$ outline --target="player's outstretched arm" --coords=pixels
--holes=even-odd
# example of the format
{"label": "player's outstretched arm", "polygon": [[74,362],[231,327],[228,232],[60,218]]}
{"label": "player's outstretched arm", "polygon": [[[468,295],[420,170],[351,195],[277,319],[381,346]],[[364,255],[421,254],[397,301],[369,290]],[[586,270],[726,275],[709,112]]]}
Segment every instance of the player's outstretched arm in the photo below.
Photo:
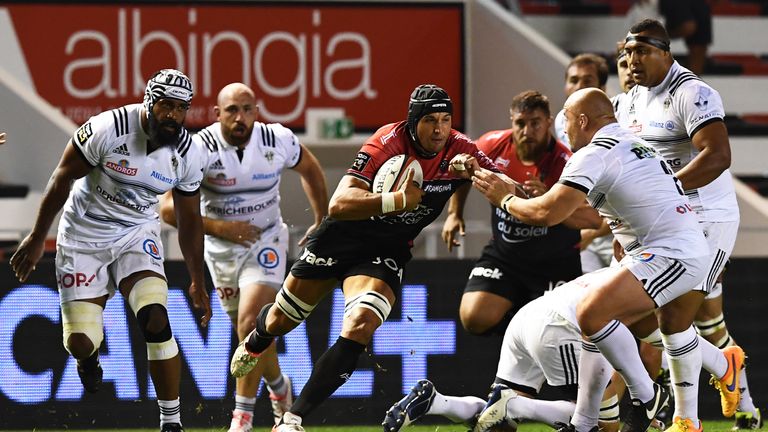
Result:
{"label": "player's outstretched arm", "polygon": [[[248,247],[260,239],[262,229],[245,221],[230,221],[213,219],[206,217],[202,217],[204,233],[213,236]],[[160,203],[159,212],[162,220],[166,223],[177,228],[177,223],[172,192],[169,191],[160,197]]]}
{"label": "player's outstretched arm", "polygon": [[302,186],[313,210],[314,216],[314,223],[308,229],[303,237],[299,242],[299,246],[303,246],[306,242],[308,234],[316,228],[328,213],[328,192],[326,178],[319,162],[312,152],[302,144],[301,149],[302,153],[301,160],[293,169],[298,172],[301,177]]}
{"label": "player's outstretched arm", "polygon": [[466,183],[458,187],[456,191],[451,197],[448,203],[448,213],[442,229],[442,238],[450,253],[454,247],[460,246],[460,243],[456,237],[457,233],[462,237],[465,237],[465,222],[463,216],[464,209],[467,197],[471,188],[471,183]]}
{"label": "player's outstretched arm", "polygon": [[173,188],[173,198],[176,220],[179,232],[179,243],[191,280],[188,292],[195,308],[204,312],[201,321],[201,325],[206,326],[211,317],[210,300],[205,286],[203,260],[203,225],[200,213],[200,196],[199,191],[191,195],[181,193]]}
{"label": "player's outstretched arm", "polygon": [[684,189],[689,190],[705,186],[720,176],[731,165],[731,151],[726,126],[722,121],[714,121],[704,126],[693,135],[692,144],[701,152],[683,168],[676,173],[676,177],[680,180]]}
{"label": "player's outstretched arm", "polygon": [[34,226],[31,232],[23,239],[10,261],[11,266],[17,278],[22,282],[26,280],[42,256],[44,248],[44,241],[54,219],[65,203],[69,195],[73,181],[88,174],[92,168],[78,152],[70,139],[67,145],[57,167],[52,174],[46,187]]}
{"label": "player's outstretched arm", "polygon": [[580,190],[559,184],[555,184],[551,189],[541,196],[529,199],[520,199],[515,194],[515,185],[506,181],[499,175],[481,168],[473,177],[473,186],[486,196],[492,204],[503,209],[521,221],[530,225],[551,226],[561,223],[583,204],[586,194]]}
{"label": "player's outstretched arm", "polygon": [[[338,220],[360,220],[383,214],[382,199],[383,194],[372,193],[364,181],[346,174],[341,180],[329,202],[329,215]],[[396,192],[395,203],[396,211],[394,213],[413,210],[418,206],[424,193],[413,181],[414,172],[410,169],[400,190]]]}

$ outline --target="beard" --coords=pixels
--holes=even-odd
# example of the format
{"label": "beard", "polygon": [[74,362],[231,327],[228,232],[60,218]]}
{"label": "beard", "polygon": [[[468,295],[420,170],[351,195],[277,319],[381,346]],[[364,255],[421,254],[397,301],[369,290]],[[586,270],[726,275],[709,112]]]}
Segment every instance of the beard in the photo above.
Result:
{"label": "beard", "polygon": [[[181,129],[182,125],[173,120],[167,120],[159,121],[154,115],[149,115],[148,119],[149,133],[150,141],[159,146],[174,146],[178,143],[181,133]],[[172,127],[172,131],[168,129]]]}
{"label": "beard", "polygon": [[542,144],[530,138],[517,143],[516,144],[516,152],[520,161],[535,162],[537,161],[545,151],[547,147],[546,142]]}
{"label": "beard", "polygon": [[251,136],[252,130],[250,130],[243,124],[238,123],[228,131],[227,137],[230,144],[239,147],[249,142]]}

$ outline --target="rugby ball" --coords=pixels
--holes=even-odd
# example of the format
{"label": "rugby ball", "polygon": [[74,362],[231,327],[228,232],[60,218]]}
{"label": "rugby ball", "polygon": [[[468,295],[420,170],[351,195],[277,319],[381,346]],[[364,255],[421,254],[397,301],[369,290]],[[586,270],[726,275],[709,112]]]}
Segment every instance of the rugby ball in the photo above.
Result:
{"label": "rugby ball", "polygon": [[415,170],[413,179],[418,185],[420,189],[423,182],[423,173],[421,165],[416,158],[402,154],[388,159],[379,169],[374,178],[372,189],[373,193],[385,193],[399,190],[407,176],[408,171],[411,169]]}

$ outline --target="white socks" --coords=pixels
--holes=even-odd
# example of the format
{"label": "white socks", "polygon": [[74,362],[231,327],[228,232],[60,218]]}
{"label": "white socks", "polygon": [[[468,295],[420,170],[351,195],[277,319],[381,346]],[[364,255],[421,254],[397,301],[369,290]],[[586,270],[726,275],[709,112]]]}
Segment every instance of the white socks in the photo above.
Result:
{"label": "white socks", "polygon": [[634,337],[627,327],[617,320],[613,320],[595,334],[588,336],[589,340],[598,347],[600,351],[617,372],[621,374],[625,381],[631,398],[646,402],[654,397],[653,382],[642,364]]}
{"label": "white socks", "polygon": [[573,416],[570,423],[575,426],[577,432],[587,432],[598,425],[599,410],[604,391],[610,380],[612,372],[611,366],[595,345],[583,340],[579,363],[579,384],[577,400]]}
{"label": "white socks", "polygon": [[160,422],[161,426],[168,423],[176,423],[181,424],[180,415],[180,399],[176,398],[175,400],[166,401],[166,400],[157,400],[160,410]]}
{"label": "white socks", "polygon": [[689,418],[697,425],[698,417],[697,404],[698,400],[699,376],[702,365],[702,353],[697,334],[691,325],[686,331],[668,335],[662,334],[662,338],[668,358],[671,379],[675,397],[675,417]]}
{"label": "white socks", "polygon": [[435,396],[431,406],[426,413],[428,415],[440,415],[447,418],[455,423],[460,423],[469,422],[475,415],[480,413],[487,402],[479,397],[469,396],[462,397],[446,396],[436,391]]}

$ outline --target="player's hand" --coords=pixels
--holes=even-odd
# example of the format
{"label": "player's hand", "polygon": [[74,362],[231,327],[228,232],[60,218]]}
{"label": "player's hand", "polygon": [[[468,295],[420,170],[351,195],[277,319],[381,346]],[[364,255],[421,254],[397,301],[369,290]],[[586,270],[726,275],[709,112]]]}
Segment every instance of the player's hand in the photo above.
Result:
{"label": "player's hand", "polygon": [[625,250],[620,243],[615,237],[612,244],[614,257],[619,263],[624,258],[626,254]]}
{"label": "player's hand", "polygon": [[457,231],[460,237],[465,237],[465,223],[463,219],[453,214],[449,214],[447,217],[442,230],[442,239],[447,246],[450,253],[454,247],[462,246],[456,237]]}
{"label": "player's hand", "polygon": [[405,204],[405,208],[401,211],[409,211],[415,209],[419,205],[424,194],[423,190],[413,180],[415,173],[413,169],[409,169],[406,175],[406,179],[399,190],[404,192]]}
{"label": "player's hand", "polygon": [[204,312],[200,322],[202,327],[206,327],[211,318],[212,314],[209,297],[204,284],[198,284],[193,281],[190,284],[188,291],[189,296],[192,300],[195,309]]}
{"label": "player's hand", "polygon": [[464,179],[470,179],[476,170],[480,168],[476,159],[472,156],[463,152],[453,157],[449,165],[449,173],[454,176]]}
{"label": "player's hand", "polygon": [[472,179],[474,188],[481,192],[494,206],[499,207],[503,198],[509,194],[514,194],[517,196],[522,196],[521,191],[518,191],[519,185],[507,176],[497,174],[483,168],[476,170]]}
{"label": "player's hand", "polygon": [[547,192],[548,188],[541,180],[529,173],[528,174],[528,179],[523,184],[523,190],[527,193],[529,197],[536,197],[542,195]]}
{"label": "player's hand", "polygon": [[262,232],[261,228],[251,224],[246,221],[218,221],[217,231],[215,236],[231,242],[239,244],[246,247],[250,247],[255,242],[259,240]]}
{"label": "player's hand", "polygon": [[303,237],[299,240],[298,245],[299,246],[303,246],[307,243],[308,239],[308,235],[314,231],[318,226],[320,222],[315,222],[307,229]]}
{"label": "player's hand", "polygon": [[16,276],[20,282],[25,282],[32,271],[34,271],[38,262],[43,254],[44,250],[45,236],[36,237],[30,234],[21,241],[17,249],[10,260],[10,264]]}

